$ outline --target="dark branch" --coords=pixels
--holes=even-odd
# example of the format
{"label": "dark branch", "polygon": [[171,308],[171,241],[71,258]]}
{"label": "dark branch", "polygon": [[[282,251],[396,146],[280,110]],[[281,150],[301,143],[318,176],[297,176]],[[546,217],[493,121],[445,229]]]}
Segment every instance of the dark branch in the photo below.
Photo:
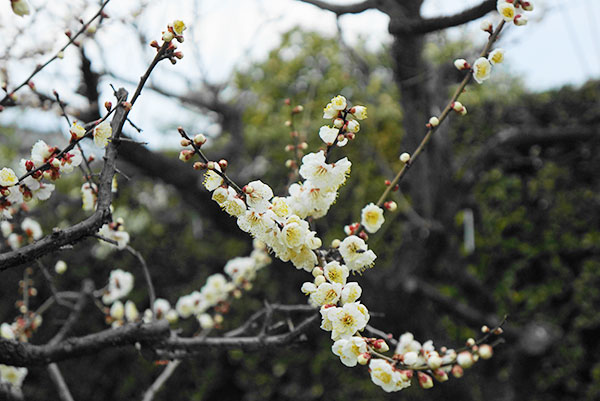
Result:
{"label": "dark branch", "polygon": [[71,338],[54,345],[33,345],[12,340],[0,339],[0,363],[15,366],[29,366],[44,365],[49,363],[97,353],[104,349],[134,344],[138,342],[149,342],[166,339],[170,334],[169,325],[166,319],[148,324],[136,323],[113,329],[109,329],[93,334],[81,337]]}
{"label": "dark branch", "polygon": [[317,0],[299,0],[299,1],[316,6],[324,10],[331,11],[337,15],[348,14],[354,14],[363,12],[369,9],[376,8],[377,2],[376,0],[366,0],[362,2],[348,5],[342,5],[332,4],[325,1]]}
{"label": "dark branch", "polygon": [[454,15],[434,18],[424,19],[409,20],[397,18],[391,20],[389,29],[390,33],[395,35],[402,34],[424,34],[464,24],[479,18],[485,15],[496,8],[497,0],[486,0],[478,5]]}

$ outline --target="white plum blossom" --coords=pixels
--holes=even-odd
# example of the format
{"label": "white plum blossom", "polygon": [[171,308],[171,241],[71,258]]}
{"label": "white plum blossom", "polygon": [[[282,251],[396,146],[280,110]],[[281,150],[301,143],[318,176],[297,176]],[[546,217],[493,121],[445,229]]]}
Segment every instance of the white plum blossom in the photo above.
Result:
{"label": "white plum blossom", "polygon": [[104,237],[112,240],[117,242],[116,246],[118,250],[122,250],[126,248],[130,240],[130,234],[124,230],[124,226],[121,224],[117,225],[116,229],[112,227],[114,224],[104,224],[99,231],[98,234]]}
{"label": "white plum blossom", "polygon": [[410,386],[411,382],[407,375],[399,371],[394,370],[390,363],[382,359],[376,358],[372,358],[369,364],[369,368],[372,381],[377,385],[383,388],[384,391],[389,392],[398,391]]}
{"label": "white plum blossom", "polygon": [[474,62],[473,67],[473,76],[476,82],[481,83],[489,78],[492,70],[492,65],[488,59],[484,57],[480,57]]}
{"label": "white plum blossom", "polygon": [[359,105],[352,107],[350,111],[354,116],[356,118],[359,120],[363,120],[367,118],[367,107]]}
{"label": "white plum blossom", "polygon": [[47,145],[43,140],[38,140],[32,148],[31,155],[31,160],[35,167],[39,167],[44,164],[47,160],[52,154],[52,148]]}
{"label": "white plum blossom", "polygon": [[41,238],[43,234],[40,224],[36,221],[28,217],[26,217],[21,224],[21,228],[30,239],[37,240]]}
{"label": "white plum blossom", "polygon": [[488,58],[491,64],[495,65],[501,63],[505,60],[504,59],[505,50],[501,48],[498,48],[489,53]]}
{"label": "white plum blossom", "polygon": [[122,298],[128,295],[131,291],[133,287],[134,283],[134,278],[132,274],[128,272],[124,271],[120,269],[116,269],[111,271],[109,278],[109,282],[105,293],[102,298],[102,301],[106,304],[111,304],[117,300]]}
{"label": "white plum blossom", "polygon": [[331,104],[333,109],[339,111],[340,111],[345,109],[347,105],[347,101],[345,97],[341,95],[339,95],[331,99]]}
{"label": "white plum blossom", "polygon": [[263,212],[267,210],[270,205],[269,201],[273,196],[273,192],[271,188],[260,180],[256,180],[251,182],[247,184],[245,188],[246,194],[246,202],[248,206],[258,212]]}
{"label": "white plum blossom", "polygon": [[342,305],[349,303],[355,302],[359,299],[362,294],[362,289],[357,282],[351,282],[344,285],[341,296],[341,301]]}
{"label": "white plum blossom", "polygon": [[95,145],[102,148],[106,147],[112,135],[112,127],[107,121],[103,121],[103,122],[99,124],[94,128],[93,135]]}
{"label": "white plum blossom", "polygon": [[82,185],[81,190],[82,202],[82,206],[83,210],[91,211],[95,210],[96,206],[98,189],[96,184],[91,183],[87,182]]}
{"label": "white plum blossom", "polygon": [[347,339],[354,335],[358,331],[364,329],[369,319],[368,309],[356,301],[355,303],[348,303],[340,307],[334,307],[327,309],[327,319],[331,322],[332,330],[331,337],[333,341],[344,338]]}
{"label": "white plum blossom", "polygon": [[2,233],[3,237],[7,238],[13,231],[13,225],[9,222],[5,220],[4,220],[0,222],[0,232]]}
{"label": "white plum blossom", "polygon": [[365,227],[366,231],[370,233],[374,233],[378,231],[383,224],[385,220],[383,216],[383,209],[376,205],[372,203],[370,203],[362,209],[361,214],[361,224]]}
{"label": "white plum blossom", "polygon": [[216,163],[214,163],[214,170],[208,170],[204,175],[203,184],[208,191],[213,191],[223,184],[223,178],[215,171],[221,172],[220,166]]}
{"label": "white plum blossom", "polygon": [[0,326],[0,337],[3,338],[7,339],[12,340],[16,338],[15,333],[11,325],[7,323],[2,323]]}
{"label": "white plum blossom", "polygon": [[139,315],[139,313],[137,308],[134,302],[130,300],[128,300],[125,304],[125,317],[128,322],[134,322],[138,319]]}
{"label": "white plum blossom", "polygon": [[371,266],[376,258],[376,256],[370,249],[369,251],[364,240],[354,235],[352,235],[345,238],[341,243],[339,247],[339,251],[346,264],[350,271],[361,271]]}
{"label": "white plum blossom", "polygon": [[157,298],[154,302],[152,309],[153,312],[156,318],[160,320],[161,319],[166,319],[168,313],[171,309],[171,306],[168,300],[161,298]]}
{"label": "white plum blossom", "polygon": [[328,126],[322,126],[319,131],[319,136],[328,146],[333,144],[335,141],[339,133],[339,129],[330,127]]}
{"label": "white plum blossom", "polygon": [[197,316],[198,322],[202,329],[209,329],[213,328],[215,323],[214,320],[211,315],[210,315],[206,313],[202,313]]}
{"label": "white plum blossom", "polygon": [[329,282],[334,283],[338,283],[344,286],[349,275],[349,270],[346,265],[341,264],[337,261],[333,261],[328,263],[323,267],[324,275]]}
{"label": "white plum blossom", "polygon": [[339,356],[341,361],[344,365],[349,367],[353,367],[357,365],[358,356],[368,351],[366,340],[363,337],[354,336],[348,339],[342,339],[335,341],[332,347],[332,351],[335,355]]}
{"label": "white plum blossom", "polygon": [[18,182],[18,178],[13,170],[9,168],[5,167],[0,170],[0,186],[4,187],[8,187],[16,185]]}
{"label": "white plum blossom", "polygon": [[0,383],[10,384],[15,387],[20,388],[28,372],[28,368],[20,367],[8,366],[0,363]]}
{"label": "white plum blossom", "polygon": [[332,103],[328,103],[324,109],[323,110],[323,118],[328,119],[332,119],[338,115],[339,111],[335,109],[334,108]]}
{"label": "white plum blossom", "polygon": [[317,306],[321,306],[329,304],[336,304],[339,299],[341,295],[342,289],[342,285],[338,283],[329,283],[325,282],[318,286],[316,290],[310,294],[310,300],[313,305]]}
{"label": "white plum blossom", "polygon": [[500,14],[504,21],[509,22],[513,21],[516,15],[516,11],[514,5],[505,1],[506,0],[498,0],[497,5],[497,10]]}
{"label": "white plum blossom", "polygon": [[305,179],[310,180],[316,187],[328,189],[331,188],[336,189],[345,182],[346,178],[350,171],[351,163],[346,157],[332,164],[327,164],[323,150],[316,153],[310,153],[304,156],[302,160],[302,164],[299,170],[300,175]]}

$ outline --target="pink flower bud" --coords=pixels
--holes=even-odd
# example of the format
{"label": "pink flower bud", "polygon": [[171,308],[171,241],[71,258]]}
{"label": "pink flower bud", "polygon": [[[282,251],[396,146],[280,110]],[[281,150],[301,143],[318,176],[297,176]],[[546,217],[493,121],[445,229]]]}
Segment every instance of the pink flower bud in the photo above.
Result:
{"label": "pink flower bud", "polygon": [[433,379],[427,374],[420,371],[417,372],[417,373],[420,386],[424,389],[429,389],[433,387]]}
{"label": "pink flower bud", "polygon": [[522,15],[519,14],[514,17],[514,24],[517,26],[521,26],[526,25],[528,21],[527,18]]}
{"label": "pink flower bud", "polygon": [[464,375],[464,371],[462,367],[458,365],[454,365],[451,371],[454,377],[459,378],[460,378]]}
{"label": "pink flower bud", "polygon": [[479,347],[479,355],[482,359],[486,359],[486,360],[491,358],[493,354],[493,348],[488,344],[484,344]]}

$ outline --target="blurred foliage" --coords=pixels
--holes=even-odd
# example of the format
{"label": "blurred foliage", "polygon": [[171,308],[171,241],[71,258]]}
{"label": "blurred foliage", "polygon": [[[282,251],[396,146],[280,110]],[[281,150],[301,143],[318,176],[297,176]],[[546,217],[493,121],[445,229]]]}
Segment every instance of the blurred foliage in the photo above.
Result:
{"label": "blurred foliage", "polygon": [[[517,341],[498,348],[494,359],[480,363],[463,377],[424,391],[415,385],[399,394],[387,394],[371,383],[366,368],[346,368],[332,352],[329,336],[315,325],[300,345],[257,352],[207,350],[205,354],[184,362],[156,398],[167,400],[229,400],[406,399],[415,400],[480,399],[593,400],[600,396],[600,366],[592,356],[600,349],[600,270],[599,140],[567,141],[510,149],[494,158],[477,159],[472,156],[486,149],[497,133],[510,126],[545,127],[599,124],[599,83],[537,94],[525,94],[518,79],[501,70],[483,85],[471,85],[463,100],[470,112],[464,119],[451,116],[449,123],[455,174],[447,195],[458,197],[454,221],[446,222],[445,233],[453,253],[434,246],[424,252],[444,254],[438,263],[465,269],[480,279],[494,301],[494,315],[510,314],[510,323],[523,329],[529,322],[544,322],[555,342],[542,355],[530,356]],[[336,158],[347,156],[353,163],[351,176],[328,216],[314,222],[325,243],[343,236],[343,225],[356,221],[364,204],[378,199],[387,171],[398,170],[403,118],[387,48],[375,53],[359,46],[348,49],[340,40],[294,29],[283,36],[281,44],[262,62],[236,74],[235,87],[251,96],[244,114],[247,154],[251,163],[267,162],[261,179],[282,194],[290,172],[282,166],[291,155],[282,151],[291,140],[286,122],[294,105],[302,104],[305,110],[294,118],[295,129],[307,140],[309,152],[321,146],[317,131],[323,123],[321,110],[329,99],[340,92],[355,104],[365,104],[369,110],[357,139],[342,149],[333,150]],[[134,246],[149,262],[158,295],[174,304],[179,296],[200,288],[208,275],[220,271],[227,260],[250,252],[250,239],[225,231],[184,203],[171,186],[133,173],[131,181],[119,178],[120,190],[114,204],[116,217],[124,217]],[[465,327],[462,321],[430,301],[405,292],[403,280],[396,270],[399,245],[409,238],[424,245],[426,237],[407,220],[408,207],[395,195],[400,207],[396,214],[386,213],[387,224],[369,243],[378,256],[376,267],[358,279],[364,289],[362,299],[372,312],[385,312],[385,317],[373,316],[371,324],[398,336],[409,329],[421,340],[432,338],[437,345],[460,346],[466,337],[476,335],[478,327]],[[60,365],[76,400],[137,400],[161,370],[131,348],[65,362]],[[58,258],[68,261],[69,271],[54,280],[60,290],[78,288],[83,277],[91,277],[100,289],[113,268],[124,268],[135,274],[137,283],[131,297],[141,310],[148,306],[141,268],[128,252],[113,251],[91,239],[58,254],[46,256],[40,262],[51,268]],[[240,300],[234,300],[223,329],[234,328],[267,301],[293,304],[306,302],[298,288],[309,276],[287,264],[276,262],[261,271],[253,289]],[[63,226],[83,218],[79,198],[80,177],[60,182],[56,195],[32,211],[48,233],[55,226]],[[427,48],[433,73],[457,82],[457,72],[447,61],[458,57],[466,44],[438,40]],[[27,399],[40,400],[56,397],[52,385],[44,368],[32,368],[24,386]],[[465,206],[475,210],[476,251],[469,255],[459,252],[462,240],[462,211]],[[105,329],[102,313],[90,305],[72,334],[77,335]],[[33,342],[47,342],[68,313],[56,307],[46,314],[44,326]],[[471,294],[438,274],[433,282],[443,294],[477,305]],[[5,300],[15,300],[21,268],[1,273],[0,292]],[[2,130],[1,160],[16,159],[10,134]],[[40,302],[51,294],[37,268],[34,277]],[[0,305],[2,322],[14,318],[14,306],[6,301]],[[441,272],[441,266],[415,266],[426,281],[431,271]],[[198,327],[192,320],[182,323],[184,334],[192,334]],[[246,167],[230,160],[231,172],[238,173]]]}

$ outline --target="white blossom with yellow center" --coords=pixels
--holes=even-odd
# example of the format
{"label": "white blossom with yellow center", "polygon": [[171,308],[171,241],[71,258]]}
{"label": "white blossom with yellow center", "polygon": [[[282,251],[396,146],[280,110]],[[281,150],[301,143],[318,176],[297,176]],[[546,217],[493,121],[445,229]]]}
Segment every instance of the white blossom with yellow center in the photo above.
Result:
{"label": "white blossom with yellow center", "polygon": [[345,109],[347,104],[347,101],[345,97],[341,95],[339,95],[331,99],[331,104],[333,109],[340,111]]}
{"label": "white blossom with yellow center", "polygon": [[18,178],[13,170],[9,168],[5,167],[0,170],[0,186],[7,187],[13,186],[14,185],[18,183]]}
{"label": "white blossom with yellow center", "polygon": [[377,385],[383,388],[384,391],[389,392],[397,391],[410,386],[410,380],[399,371],[395,371],[387,361],[377,358],[372,358],[369,364],[369,368],[372,381]]}
{"label": "white blossom with yellow center", "polygon": [[110,124],[106,121],[104,121],[96,126],[93,133],[94,141],[95,145],[102,148],[107,146],[108,142],[112,135],[112,128]]}
{"label": "white blossom with yellow center", "polygon": [[374,233],[378,231],[383,224],[385,220],[383,216],[383,209],[376,205],[372,203],[370,203],[363,208],[361,214],[361,225],[370,233]]}
{"label": "white blossom with yellow center", "polygon": [[504,60],[505,49],[499,48],[494,50],[488,55],[488,61],[489,59],[490,63],[494,65],[502,63]]}
{"label": "white blossom with yellow center", "polygon": [[340,297],[342,290],[342,285],[338,283],[329,283],[325,282],[318,286],[316,290],[310,294],[310,300],[313,305],[321,306],[329,304],[336,304]]}
{"label": "white blossom with yellow center", "polygon": [[356,366],[358,357],[361,354],[367,352],[368,348],[365,339],[361,337],[354,336],[349,339],[342,339],[335,342],[332,346],[332,351],[335,355],[339,356],[341,361],[345,366],[352,367]]}
{"label": "white blossom with yellow center", "polygon": [[332,324],[332,331],[331,338],[335,341],[343,338],[347,339],[354,335],[358,331],[364,329],[368,321],[369,317],[368,312],[362,304],[356,303],[349,303],[341,307],[335,307],[328,311],[328,317]]}
{"label": "white blossom with yellow center", "polygon": [[488,59],[484,57],[481,57],[474,62],[473,67],[473,76],[476,82],[481,83],[489,78],[491,73],[492,65]]}
{"label": "white blossom with yellow center", "polygon": [[336,261],[332,261],[325,265],[323,269],[324,270],[324,274],[327,280],[332,283],[338,283],[344,286],[349,275],[349,271],[347,266],[343,265]]}
{"label": "white blossom with yellow center", "polygon": [[362,294],[362,289],[357,282],[351,282],[344,285],[341,296],[341,301],[342,305],[349,303],[355,302],[359,299]]}
{"label": "white blossom with yellow center", "polygon": [[497,10],[500,14],[504,21],[509,22],[513,21],[514,18],[516,14],[515,8],[513,4],[505,2],[506,1],[499,0],[497,6]]}

